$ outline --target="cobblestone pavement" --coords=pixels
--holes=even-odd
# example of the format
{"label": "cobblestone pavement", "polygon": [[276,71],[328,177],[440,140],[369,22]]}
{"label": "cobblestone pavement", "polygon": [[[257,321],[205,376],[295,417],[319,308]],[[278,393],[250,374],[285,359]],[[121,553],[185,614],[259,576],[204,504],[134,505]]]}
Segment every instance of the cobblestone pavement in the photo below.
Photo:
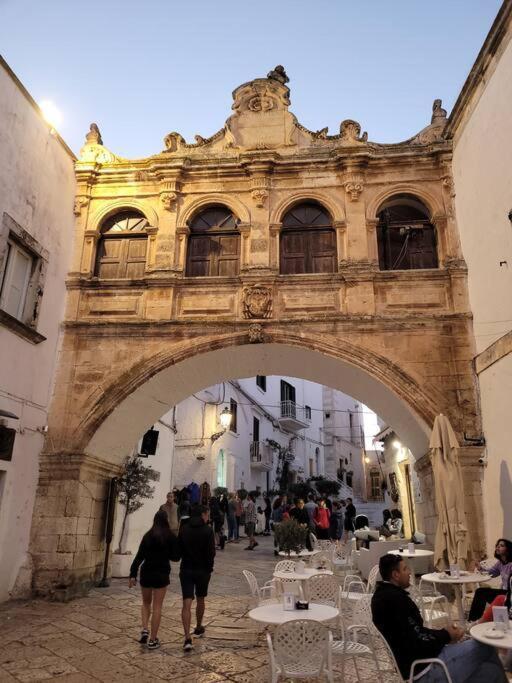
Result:
{"label": "cobblestone pavement", "polygon": [[[244,551],[246,543],[228,544],[224,552],[218,552],[205,615],[206,637],[195,640],[193,653],[182,653],[183,635],[180,618],[181,602],[177,572],[178,565],[173,564],[170,588],[165,599],[160,636],[162,648],[150,652],[137,643],[140,627],[140,592],[138,588],[128,589],[126,580],[113,580],[109,588],[92,590],[87,597],[64,604],[36,600],[8,603],[0,607],[1,646],[0,651],[0,682],[54,680],[60,683],[81,683],[86,681],[127,682],[172,681],[176,683],[214,683],[222,681],[233,681],[240,683],[264,682],[269,680],[268,653],[263,629],[244,615],[250,604],[247,586],[241,572],[245,567],[254,572],[261,584],[270,579],[276,559],[273,554],[272,538],[259,538],[260,546],[253,552]],[[347,660],[342,678],[340,658],[335,658],[336,680],[357,681],[356,663],[361,681],[376,680],[374,663],[363,658]],[[387,669],[384,675],[386,683],[396,680],[384,651],[379,651],[381,666]]]}

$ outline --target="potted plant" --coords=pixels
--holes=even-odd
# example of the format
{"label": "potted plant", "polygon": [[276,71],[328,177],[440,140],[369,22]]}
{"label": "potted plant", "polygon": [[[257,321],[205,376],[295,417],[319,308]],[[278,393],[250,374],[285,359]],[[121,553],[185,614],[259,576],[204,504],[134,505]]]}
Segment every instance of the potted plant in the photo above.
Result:
{"label": "potted plant", "polygon": [[289,557],[291,552],[299,552],[305,548],[308,531],[307,527],[300,524],[294,519],[290,519],[284,520],[274,528],[274,535],[280,550],[286,552]]}
{"label": "potted plant", "polygon": [[126,524],[128,516],[141,508],[144,500],[152,498],[155,490],[149,483],[159,479],[159,473],[144,464],[137,454],[126,458],[123,465],[123,469],[118,481],[118,501],[124,508],[118,547],[114,552],[112,558],[112,577],[128,577],[132,559],[131,552],[124,550]]}

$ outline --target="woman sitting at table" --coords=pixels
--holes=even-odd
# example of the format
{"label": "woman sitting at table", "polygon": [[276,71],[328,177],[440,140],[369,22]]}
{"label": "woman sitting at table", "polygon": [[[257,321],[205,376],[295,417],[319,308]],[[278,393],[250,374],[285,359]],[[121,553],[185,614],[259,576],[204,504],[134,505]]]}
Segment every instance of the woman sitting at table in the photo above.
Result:
{"label": "woman sitting at table", "polygon": [[506,539],[498,539],[495,548],[495,557],[497,561],[495,565],[487,570],[491,577],[501,577],[501,588],[479,587],[475,592],[468,618],[469,621],[476,621],[482,617],[487,604],[491,603],[497,597],[506,595],[512,573],[512,542]]}

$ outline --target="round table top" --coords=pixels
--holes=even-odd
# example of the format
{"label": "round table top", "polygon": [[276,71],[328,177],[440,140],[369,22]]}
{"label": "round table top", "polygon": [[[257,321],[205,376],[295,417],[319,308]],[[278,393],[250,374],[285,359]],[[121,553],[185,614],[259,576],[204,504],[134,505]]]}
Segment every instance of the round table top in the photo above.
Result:
{"label": "round table top", "polygon": [[320,550],[311,550],[313,551],[305,550],[301,550],[298,554],[294,551],[293,551],[289,553],[285,551],[279,551],[279,556],[288,557],[292,558],[295,557],[301,557],[312,556],[317,554],[322,551]]}
{"label": "round table top", "polygon": [[422,575],[422,579],[430,582],[437,583],[457,584],[470,583],[478,583],[487,581],[492,578],[489,574],[485,574],[477,572],[473,572],[461,571],[461,575],[459,577],[455,577],[447,575],[443,572],[435,572]]}
{"label": "round table top", "polygon": [[337,608],[325,605],[314,603],[309,603],[309,609],[305,610],[284,610],[282,602],[264,605],[255,608],[248,612],[248,616],[255,621],[271,624],[280,624],[297,619],[303,619],[319,621],[321,622],[330,620],[338,616],[339,612]]}
{"label": "round table top", "polygon": [[323,569],[305,568],[304,573],[299,573],[295,571],[274,571],[273,576],[274,578],[286,580],[306,580],[310,578],[315,575],[319,574],[332,576],[333,574],[332,570]]}
{"label": "round table top", "polygon": [[474,625],[470,630],[470,635],[476,640],[485,644],[501,648],[512,649],[512,621],[509,621],[509,630],[503,633],[494,629],[494,623],[492,622],[483,623]]}
{"label": "round table top", "polygon": [[425,549],[418,548],[412,553],[407,549],[400,551],[397,549],[388,551],[387,555],[388,554],[393,554],[409,558],[421,557],[432,556],[434,553],[434,551]]}

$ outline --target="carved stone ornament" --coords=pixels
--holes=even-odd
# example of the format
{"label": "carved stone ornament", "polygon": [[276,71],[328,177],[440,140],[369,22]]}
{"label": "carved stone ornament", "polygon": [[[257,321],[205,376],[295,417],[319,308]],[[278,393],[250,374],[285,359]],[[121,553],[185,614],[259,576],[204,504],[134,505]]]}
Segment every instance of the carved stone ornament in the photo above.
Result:
{"label": "carved stone ornament", "polygon": [[163,192],[160,196],[160,200],[164,209],[170,211],[175,208],[178,196],[176,192]]}
{"label": "carved stone ornament", "polygon": [[282,65],[278,65],[266,75],[268,79],[275,80],[285,85],[289,80],[284,67]]}
{"label": "carved stone ornament", "polygon": [[98,125],[95,123],[91,123],[89,132],[86,135],[86,144],[90,144],[103,145],[103,143]]}
{"label": "carved stone ornament", "polygon": [[270,318],[272,311],[272,290],[259,284],[251,285],[243,290],[243,307],[244,317],[248,319],[255,318]]}
{"label": "carved stone ornament", "polygon": [[364,132],[361,136],[361,127],[359,123],[353,120],[343,120],[340,125],[340,141],[348,144],[361,143],[366,143],[368,138],[367,132]]}
{"label": "carved stone ornament", "polygon": [[84,196],[78,196],[75,198],[74,207],[74,215],[76,216],[80,216],[83,208],[85,208],[89,203],[89,198]]}
{"label": "carved stone ornament", "polygon": [[349,196],[350,201],[357,201],[359,198],[364,188],[364,184],[363,184],[362,180],[349,180],[344,183],[345,190]]}
{"label": "carved stone ornament", "polygon": [[256,206],[256,207],[263,208],[268,197],[268,192],[264,189],[254,189],[251,194],[253,200]]}
{"label": "carved stone ornament", "polygon": [[253,324],[249,326],[248,331],[249,343],[263,343],[265,340],[265,334],[263,328],[260,324]]}
{"label": "carved stone ornament", "polygon": [[249,110],[255,112],[264,112],[272,110],[276,106],[273,98],[266,96],[260,96],[258,95],[253,97],[249,100],[247,105]]}

